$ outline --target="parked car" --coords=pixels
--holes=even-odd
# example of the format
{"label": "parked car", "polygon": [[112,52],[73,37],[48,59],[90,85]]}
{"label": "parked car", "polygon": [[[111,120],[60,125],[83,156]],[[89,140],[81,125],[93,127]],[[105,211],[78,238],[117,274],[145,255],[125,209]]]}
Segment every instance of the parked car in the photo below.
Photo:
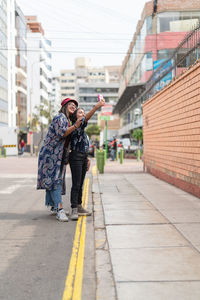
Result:
{"label": "parked car", "polygon": [[128,138],[124,138],[122,139],[121,139],[123,147],[125,152],[130,152],[128,153],[136,151],[138,148],[138,142],[134,141],[132,141]]}
{"label": "parked car", "polygon": [[95,145],[94,144],[90,142],[89,145],[89,153],[88,154],[93,157],[94,157],[95,153]]}

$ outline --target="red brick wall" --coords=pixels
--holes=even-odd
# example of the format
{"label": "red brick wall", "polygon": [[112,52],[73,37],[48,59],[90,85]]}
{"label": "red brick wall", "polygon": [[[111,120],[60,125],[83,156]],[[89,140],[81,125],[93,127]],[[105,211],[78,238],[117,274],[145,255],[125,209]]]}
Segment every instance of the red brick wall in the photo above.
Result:
{"label": "red brick wall", "polygon": [[179,187],[199,197],[200,197],[200,61],[192,67],[177,79],[170,84],[143,105],[143,119],[144,141],[144,164],[147,171],[162,179]]}

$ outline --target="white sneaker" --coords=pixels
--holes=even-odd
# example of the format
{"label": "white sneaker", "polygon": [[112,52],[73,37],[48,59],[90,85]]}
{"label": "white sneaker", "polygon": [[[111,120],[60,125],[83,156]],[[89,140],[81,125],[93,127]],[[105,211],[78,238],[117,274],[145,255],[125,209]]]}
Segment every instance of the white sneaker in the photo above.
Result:
{"label": "white sneaker", "polygon": [[58,211],[56,217],[59,221],[66,222],[68,221],[68,217],[66,215],[64,210],[62,209]]}
{"label": "white sneaker", "polygon": [[58,215],[57,214],[57,209],[56,209],[53,207],[51,207],[50,212],[52,216]]}
{"label": "white sneaker", "polygon": [[[53,216],[57,215],[57,209],[52,206],[50,210],[51,215]],[[69,216],[69,211],[64,211],[67,216]]]}

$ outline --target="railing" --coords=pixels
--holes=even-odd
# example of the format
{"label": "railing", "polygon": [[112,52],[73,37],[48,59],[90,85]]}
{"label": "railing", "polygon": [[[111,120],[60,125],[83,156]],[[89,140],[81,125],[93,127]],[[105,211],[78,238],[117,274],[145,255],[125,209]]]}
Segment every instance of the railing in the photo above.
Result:
{"label": "railing", "polygon": [[199,22],[195,29],[188,33],[184,39],[175,50],[169,58],[162,63],[160,65],[153,73],[149,79],[146,83],[144,92],[142,95],[143,102],[152,96],[155,92],[159,90],[171,81],[165,78],[171,73],[171,79],[179,74],[183,70],[194,64],[200,57],[200,26]]}

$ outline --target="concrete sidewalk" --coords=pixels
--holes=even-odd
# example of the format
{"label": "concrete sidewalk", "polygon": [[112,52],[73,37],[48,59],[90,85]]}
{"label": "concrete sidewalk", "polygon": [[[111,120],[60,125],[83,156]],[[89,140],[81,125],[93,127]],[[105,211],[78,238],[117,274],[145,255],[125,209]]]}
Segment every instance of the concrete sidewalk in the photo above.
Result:
{"label": "concrete sidewalk", "polygon": [[123,164],[108,161],[104,169],[104,174],[93,174],[93,188],[96,253],[97,295],[98,300],[169,300],[200,300],[200,199],[193,196],[148,174],[143,172],[143,165],[133,160],[124,160]]}

